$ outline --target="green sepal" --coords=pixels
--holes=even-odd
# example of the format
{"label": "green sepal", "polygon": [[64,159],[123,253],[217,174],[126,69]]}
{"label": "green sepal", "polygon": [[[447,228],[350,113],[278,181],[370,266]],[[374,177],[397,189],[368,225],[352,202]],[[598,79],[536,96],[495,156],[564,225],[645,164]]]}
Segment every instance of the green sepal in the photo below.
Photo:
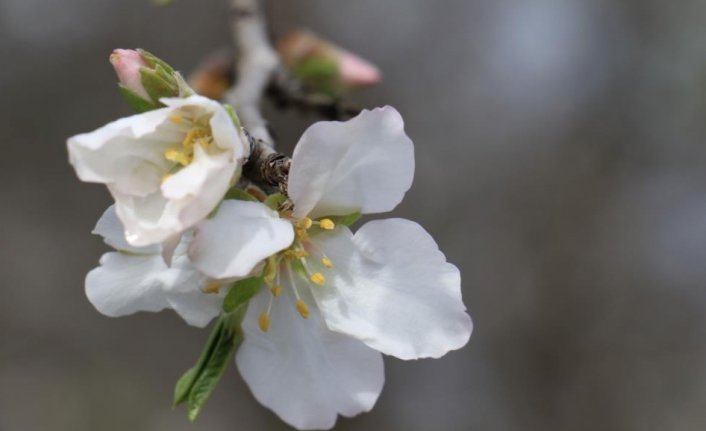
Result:
{"label": "green sepal", "polygon": [[170,76],[176,72],[170,65],[146,50],[137,48],[137,51],[142,57],[147,64],[152,68],[156,67],[158,65],[165,69]]}
{"label": "green sepal", "polygon": [[361,213],[359,212],[355,212],[350,214],[338,216],[325,217],[330,219],[337,225],[341,225],[350,226],[360,219]]}
{"label": "green sepal", "polygon": [[283,203],[287,201],[288,197],[281,193],[278,192],[270,195],[265,199],[264,204],[271,209],[276,211]]}
{"label": "green sepal", "polygon": [[223,106],[233,122],[237,129],[241,129],[241,124],[238,116],[235,110],[231,105],[227,104],[223,104]]}
{"label": "green sepal", "polygon": [[178,97],[182,98],[186,98],[190,96],[197,94],[188,84],[181,74],[181,73],[175,71],[173,74],[174,79],[178,89]]}
{"label": "green sepal", "polygon": [[141,113],[153,110],[158,109],[160,106],[149,100],[145,99],[136,93],[121,84],[118,84],[119,90],[122,96],[131,108],[137,112]]}
{"label": "green sepal", "polygon": [[178,96],[178,89],[175,82],[170,82],[160,75],[161,66],[157,65],[157,70],[151,70],[144,67],[140,68],[141,82],[146,91],[153,101],[157,102],[164,97],[174,97]]}
{"label": "green sepal", "polygon": [[237,281],[232,285],[223,302],[223,308],[224,312],[229,313],[234,312],[239,307],[251,299],[259,290],[263,284],[264,281],[262,276],[258,276]]}
{"label": "green sepal", "polygon": [[229,189],[223,199],[225,200],[229,200],[254,201],[258,201],[255,197],[243,190],[235,187]]}

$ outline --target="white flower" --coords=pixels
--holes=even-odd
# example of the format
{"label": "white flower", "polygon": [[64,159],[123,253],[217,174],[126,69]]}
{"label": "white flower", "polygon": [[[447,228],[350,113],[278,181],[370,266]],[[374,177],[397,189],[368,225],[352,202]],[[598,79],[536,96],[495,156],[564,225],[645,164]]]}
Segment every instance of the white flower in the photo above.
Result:
{"label": "white flower", "polygon": [[110,317],[122,316],[141,311],[157,312],[167,308],[173,309],[190,325],[204,327],[221,312],[222,296],[218,294],[223,283],[214,280],[198,272],[189,261],[185,253],[190,239],[190,235],[185,235],[176,249],[172,266],[168,267],[162,258],[160,246],[134,247],[125,241],[123,227],[115,212],[115,207],[111,206],[102,216],[94,229],[94,233],[103,236],[105,242],[119,251],[106,253],[100,258],[100,266],[89,272],[86,278],[86,293],[88,298],[98,311]]}
{"label": "white flower", "polygon": [[192,96],[184,99],[168,98],[160,100],[168,107],[121,119],[89,133],[75,136],[68,140],[69,159],[81,180],[106,184],[116,202],[117,213],[125,228],[126,240],[135,247],[161,243],[173,238],[203,219],[216,207],[239,173],[242,161],[250,151],[246,139],[234,125],[228,113],[219,103],[200,96]]}
{"label": "white flower", "polygon": [[277,248],[274,282],[252,299],[242,325],[246,335],[236,357],[238,368],[258,400],[298,429],[324,429],[334,426],[338,413],[349,417],[373,408],[385,380],[380,352],[403,359],[436,358],[467,343],[473,326],[462,302],[459,271],[445,257],[429,234],[419,224],[403,219],[374,220],[361,227],[355,235],[344,225],[336,225],[336,217],[356,212],[377,213],[394,209],[411,185],[414,167],[413,144],[404,132],[402,119],[395,109],[387,107],[364,112],[348,122],[319,122],[305,132],[294,151],[288,182],[289,196],[295,209],[248,221],[248,229],[235,229],[243,220],[234,218],[253,202],[229,201],[227,209],[198,227],[188,254],[198,269],[214,277],[239,276],[253,265],[239,263],[252,250],[260,250],[258,256],[265,256],[264,247]]}

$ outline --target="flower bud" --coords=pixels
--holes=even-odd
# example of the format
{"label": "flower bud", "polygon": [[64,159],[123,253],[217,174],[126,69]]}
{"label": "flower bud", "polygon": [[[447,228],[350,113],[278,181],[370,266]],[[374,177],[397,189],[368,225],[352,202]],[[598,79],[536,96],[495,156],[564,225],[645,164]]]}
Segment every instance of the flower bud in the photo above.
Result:
{"label": "flower bud", "polygon": [[277,44],[278,51],[285,65],[300,79],[317,91],[333,95],[337,95],[348,90],[378,84],[382,78],[379,69],[373,64],[350,52],[327,41],[312,33],[302,30],[297,30],[283,37]]}
{"label": "flower bud", "polygon": [[165,62],[148,52],[140,49],[136,50],[115,49],[110,57],[110,62],[114,67],[120,81],[119,86],[122,94],[128,103],[138,112],[144,112],[164,106],[159,100],[163,98],[180,97],[187,97],[194,94],[193,90],[186,83],[180,74]]}
{"label": "flower bud", "polygon": [[148,67],[148,64],[138,51],[126,49],[115,49],[110,56],[110,62],[114,68],[122,86],[146,100],[152,100],[142,84],[142,79],[140,71],[142,67]]}

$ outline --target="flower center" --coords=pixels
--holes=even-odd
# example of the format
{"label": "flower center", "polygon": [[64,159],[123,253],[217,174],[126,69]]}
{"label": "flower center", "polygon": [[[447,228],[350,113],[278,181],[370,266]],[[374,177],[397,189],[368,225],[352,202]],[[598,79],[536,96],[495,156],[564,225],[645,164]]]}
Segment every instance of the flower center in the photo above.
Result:
{"label": "flower center", "polygon": [[[315,221],[307,217],[298,220],[292,220],[296,232],[295,240],[290,247],[268,260],[265,270],[265,281],[270,288],[271,294],[267,309],[262,311],[258,319],[258,325],[263,332],[267,332],[270,327],[270,315],[274,299],[280,296],[284,288],[280,282],[281,274],[285,273],[296,300],[295,306],[301,317],[305,319],[309,317],[310,313],[309,307],[301,297],[298,288],[297,279],[311,289],[326,285],[326,279],[324,272],[328,269],[333,268],[333,261],[310,239],[309,232],[313,227],[323,230],[331,230],[335,229],[335,223],[329,219],[322,219]],[[312,258],[312,255],[318,255],[317,259]]]}
{"label": "flower center", "polygon": [[170,122],[184,130],[184,137],[181,143],[175,146],[167,148],[164,152],[163,156],[168,161],[173,162],[172,166],[164,177],[163,182],[167,179],[174,173],[180,169],[189,165],[194,160],[195,147],[199,146],[204,150],[209,151],[213,146],[213,137],[207,122],[201,121],[196,122],[177,114],[175,114],[169,117]]}

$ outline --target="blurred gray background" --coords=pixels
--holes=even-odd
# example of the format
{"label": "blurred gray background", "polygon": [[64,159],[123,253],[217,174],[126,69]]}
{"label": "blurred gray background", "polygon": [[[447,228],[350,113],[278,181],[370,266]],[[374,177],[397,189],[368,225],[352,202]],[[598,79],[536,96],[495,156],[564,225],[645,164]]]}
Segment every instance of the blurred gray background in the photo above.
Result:
{"label": "blurred gray background", "polygon": [[[377,63],[386,75],[383,85],[356,96],[363,106],[393,105],[402,113],[416,147],[417,169],[414,187],[394,214],[419,221],[434,235],[444,253],[462,270],[464,298],[477,327],[468,346],[441,359],[407,362],[386,358],[386,386],[373,412],[338,422],[339,430],[702,430],[706,428],[706,16],[703,0],[355,0],[294,0],[269,2],[272,30],[277,36],[295,27],[306,26]],[[108,56],[113,48],[145,47],[187,73],[209,52],[230,43],[225,0],[179,0],[169,9],[154,8],[147,0],[0,0],[0,276],[0,431],[166,430],[284,430],[288,427],[255,401],[232,366],[195,425],[188,424],[183,410],[170,408],[173,383],[195,360],[208,333],[187,326],[171,312],[112,319],[99,315],[84,297],[83,278],[107,248],[89,232],[110,200],[103,186],[79,183],[68,163],[64,139],[130,113],[118,94]],[[290,152],[300,133],[315,117],[269,111],[283,151]]]}

